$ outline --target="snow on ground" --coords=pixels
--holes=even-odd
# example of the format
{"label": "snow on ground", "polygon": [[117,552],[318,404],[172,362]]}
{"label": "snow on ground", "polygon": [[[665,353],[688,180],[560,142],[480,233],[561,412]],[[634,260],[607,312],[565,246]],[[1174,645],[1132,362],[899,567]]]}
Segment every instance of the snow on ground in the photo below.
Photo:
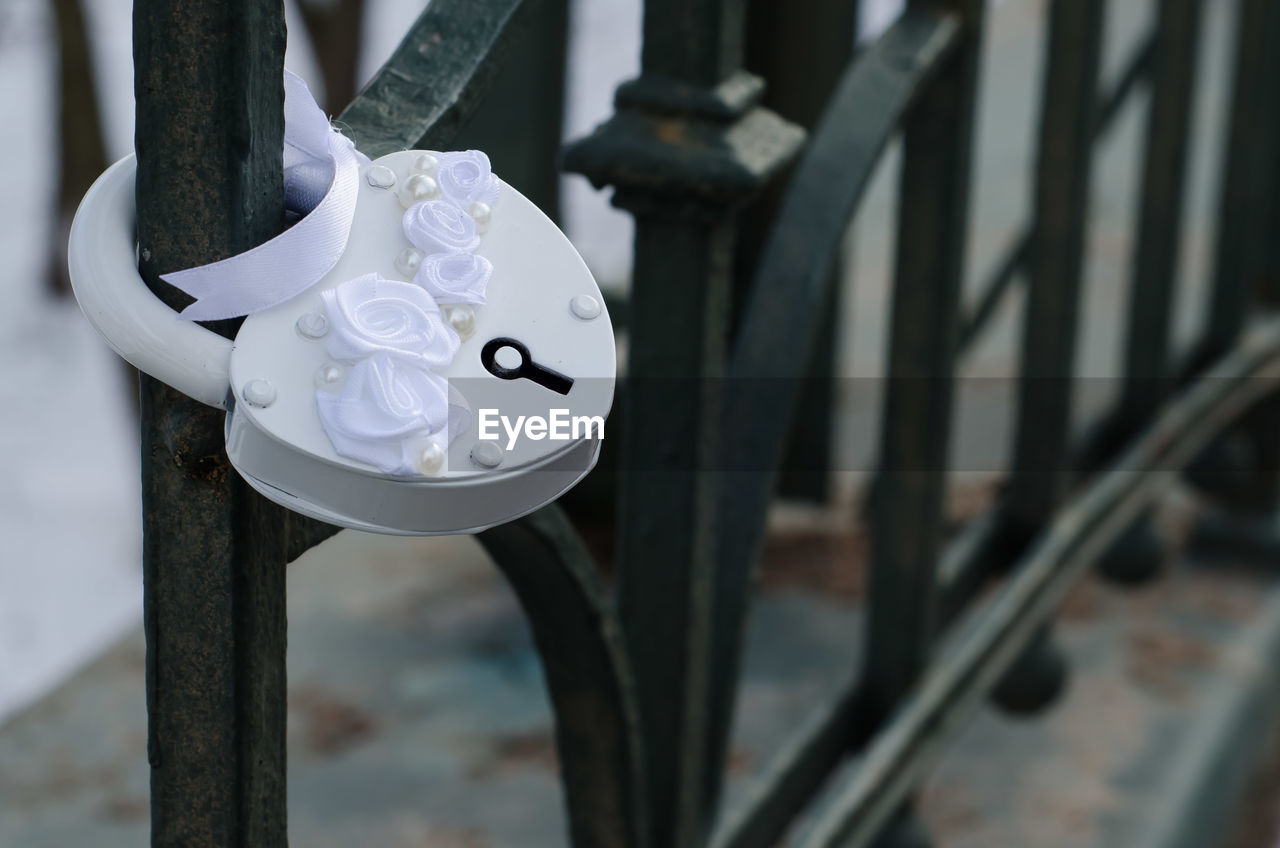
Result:
{"label": "snow on ground", "polygon": [[[9,0],[0,14],[0,94],[13,117],[0,177],[0,188],[8,202],[0,210],[0,246],[6,259],[0,283],[8,302],[0,314],[0,357],[10,365],[0,385],[0,469],[6,484],[0,492],[0,721],[43,693],[138,623],[141,609],[140,519],[136,432],[121,366],[70,302],[52,302],[42,290],[55,183],[54,36],[49,5],[41,0]],[[574,0],[566,137],[581,137],[610,114],[614,86],[639,70],[641,0]],[[97,0],[84,4],[94,50],[109,158],[113,160],[132,149],[133,122],[129,0]],[[620,284],[629,275],[631,223],[580,177],[568,176],[565,181],[566,229],[605,284]],[[422,0],[370,0],[363,70],[367,76],[382,63],[422,7]],[[319,89],[314,58],[290,2],[291,41],[286,62]],[[892,19],[897,0],[863,0],[869,25],[877,30]]]}
{"label": "snow on ground", "polygon": [[0,312],[0,359],[10,364],[0,386],[0,465],[4,481],[0,499],[0,719],[36,697],[137,622],[141,610],[140,525],[135,435],[127,400],[124,371],[71,302],[52,302],[44,295],[43,282],[55,184],[52,158],[55,116],[49,106],[55,97],[48,4],[34,0],[11,0],[0,27],[0,96],[21,122],[12,124],[0,174],[0,190],[5,198],[0,239],[6,261],[0,279],[7,302]]}

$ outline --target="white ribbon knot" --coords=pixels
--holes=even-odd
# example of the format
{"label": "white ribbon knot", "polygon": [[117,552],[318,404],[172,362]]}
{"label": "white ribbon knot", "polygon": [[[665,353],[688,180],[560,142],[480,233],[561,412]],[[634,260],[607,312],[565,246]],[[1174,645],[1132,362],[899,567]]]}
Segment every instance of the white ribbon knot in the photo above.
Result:
{"label": "white ribbon knot", "polygon": [[246,315],[274,306],[308,289],[332,269],[345,250],[357,200],[360,167],[369,160],[354,148],[354,143],[332,128],[302,79],[286,70],[284,74],[285,168],[290,177],[287,194],[294,203],[305,206],[313,199],[318,182],[331,172],[331,183],[321,199],[298,223],[276,237],[244,253],[198,267],[164,275],[160,278],[198,299],[179,314],[189,321],[207,321]]}

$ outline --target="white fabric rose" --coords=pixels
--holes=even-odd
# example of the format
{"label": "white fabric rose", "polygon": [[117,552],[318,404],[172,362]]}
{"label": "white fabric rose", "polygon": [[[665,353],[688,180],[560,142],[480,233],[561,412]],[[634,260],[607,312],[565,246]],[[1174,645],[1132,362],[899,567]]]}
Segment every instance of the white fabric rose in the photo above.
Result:
{"label": "white fabric rose", "polygon": [[420,367],[440,369],[450,364],[460,345],[460,337],[446,322],[437,304],[424,289],[411,283],[385,279],[376,274],[369,274],[349,280],[321,294],[331,329],[326,345],[329,354],[337,360],[352,361],[377,353],[383,353],[400,357]]}
{"label": "white fabric rose", "polygon": [[380,353],[361,360],[354,365],[342,390],[337,395],[320,389],[316,397],[321,424],[338,454],[376,467],[386,474],[416,475],[415,454],[432,437],[442,448],[448,445],[450,414],[450,387],[444,378],[393,355]]}
{"label": "white fabric rose", "polygon": [[411,206],[404,214],[402,221],[404,234],[412,244],[428,254],[443,252],[469,252],[475,250],[480,242],[475,220],[466,212],[448,200],[429,200]]}
{"label": "white fabric rose", "polygon": [[492,264],[482,256],[466,253],[434,254],[422,259],[413,281],[421,286],[440,303],[465,303],[482,304],[486,302],[485,292],[493,270]]}
{"label": "white fabric rose", "polygon": [[500,181],[491,171],[490,160],[484,152],[477,150],[438,153],[437,181],[443,195],[463,209],[468,211],[472,203],[481,202],[492,205],[498,197]]}

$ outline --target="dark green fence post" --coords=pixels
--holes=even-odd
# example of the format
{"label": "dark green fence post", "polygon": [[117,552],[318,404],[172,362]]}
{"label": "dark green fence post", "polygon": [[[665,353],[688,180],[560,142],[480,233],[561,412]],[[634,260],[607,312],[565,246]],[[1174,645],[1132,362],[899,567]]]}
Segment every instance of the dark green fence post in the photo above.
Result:
{"label": "dark green fence post", "polygon": [[[1099,114],[1098,90],[1105,3],[1101,0],[1054,0],[1049,11],[1047,55],[1038,143],[1032,241],[1030,245],[1027,304],[1025,308],[1012,473],[1003,505],[1006,531],[1016,550],[1047,526],[1064,499],[1074,470],[1070,466],[1074,368],[1086,240],[1086,225],[1095,133]],[[1029,712],[1049,704],[1062,689],[1066,669],[1046,627],[994,692],[997,703],[1014,712]]]}
{"label": "dark green fence post", "polygon": [[[941,551],[963,271],[965,263],[974,118],[984,22],[983,0],[950,0],[944,7],[960,16],[963,32],[959,48],[917,102],[903,124],[903,146],[888,369],[879,458],[881,464],[872,509],[865,683],[871,721],[882,722],[929,662],[939,612],[936,571]],[[891,826],[894,835],[886,844],[917,844],[917,825],[909,809],[903,809]],[[910,0],[908,14],[939,8],[930,0]]]}
{"label": "dark green fence post", "polygon": [[1265,214],[1272,185],[1267,175],[1273,173],[1274,150],[1269,142],[1275,137],[1278,106],[1271,75],[1280,64],[1275,55],[1275,35],[1280,32],[1280,7],[1271,0],[1241,0],[1239,7],[1234,55],[1235,62],[1229,132],[1224,153],[1213,290],[1209,317],[1200,342],[1199,364],[1205,364],[1230,349],[1242,332],[1250,304],[1250,292],[1264,264],[1267,247]]}
{"label": "dark green fence post", "polygon": [[[801,15],[788,5],[768,0],[751,0],[748,6],[747,69],[767,80],[763,104],[812,132],[853,54],[859,14],[858,0],[822,0],[808,4]],[[832,474],[834,399],[842,286],[833,284],[823,310],[823,321],[811,367],[796,413],[778,489],[780,495],[821,503],[828,499]],[[736,255],[736,300],[742,300],[755,269],[765,237],[776,216],[788,177],[777,181],[746,209],[741,220],[741,237]],[[831,273],[838,282],[844,277],[844,262],[837,262]]]}
{"label": "dark green fence post", "polygon": [[1025,539],[1042,529],[1062,501],[1070,477],[1068,464],[1074,366],[1085,243],[1085,228],[1093,150],[1104,6],[1102,0],[1054,0],[1050,7],[1047,58],[1040,125],[1028,294],[1024,317],[1021,373],[1018,386],[1017,431],[1006,508],[1015,536]]}
{"label": "dark green fence post", "polygon": [[[1267,280],[1274,232],[1271,220],[1280,204],[1270,195],[1280,180],[1280,167],[1276,162],[1275,145],[1280,136],[1280,103],[1273,82],[1280,67],[1275,45],[1280,32],[1280,5],[1267,0],[1241,0],[1237,21],[1230,123],[1224,153],[1213,286],[1207,319],[1190,370],[1200,371],[1232,348],[1242,334],[1250,309],[1268,301],[1275,303],[1274,284]],[[1268,401],[1205,452],[1188,474],[1205,491],[1222,499],[1236,518],[1234,529],[1212,526],[1210,536],[1226,536],[1244,529],[1240,517],[1269,517],[1280,500],[1280,446],[1275,435],[1280,424],[1280,412]]]}
{"label": "dark green fence post", "polygon": [[618,89],[618,116],[566,151],[566,168],[586,174],[597,185],[616,185],[615,203],[636,215],[627,402],[623,417],[618,554],[620,608],[636,672],[655,845],[686,848],[702,842],[715,801],[708,790],[721,764],[709,762],[707,717],[709,629],[714,600],[717,476],[711,471],[716,461],[735,228],[733,212],[796,152],[802,133],[757,105],[761,80],[741,71],[744,18],[742,0],[651,0],[645,5],[643,75]]}
{"label": "dark green fence post", "polygon": [[[1151,78],[1152,95],[1147,124],[1135,254],[1129,294],[1124,382],[1114,416],[1106,424],[1100,453],[1111,459],[1152,420],[1174,387],[1170,337],[1180,248],[1193,99],[1202,22],[1203,0],[1160,0],[1158,11]],[[1126,584],[1153,578],[1168,556],[1147,514],[1099,559],[1101,573]]]}
{"label": "dark green fence post", "polygon": [[557,162],[562,135],[569,0],[536,0],[527,33],[512,45],[490,89],[473,116],[451,145],[453,149],[479,148],[489,155],[494,171],[537,204],[552,220],[559,220],[559,172]]}
{"label": "dark green fence post", "polygon": [[[928,659],[936,625],[936,569],[942,545],[943,517],[959,319],[959,296],[965,259],[974,110],[984,15],[981,0],[952,0],[946,5],[963,16],[963,44],[919,100],[904,123],[904,155],[901,180],[888,373],[880,452],[881,469],[873,501],[866,679],[873,715],[883,717],[911,685]],[[915,0],[908,8],[925,10],[933,5],[929,0]]]}
{"label": "dark green fence post", "polygon": [[[287,843],[285,803],[285,513],[253,493],[229,467],[223,445],[223,413],[197,404],[155,380],[143,378],[141,391],[145,614],[151,784],[152,845],[163,848],[284,848]],[[282,160],[284,19],[282,5],[262,0],[136,0],[134,12],[138,238],[142,272],[154,290],[172,306],[183,298],[158,280],[159,274],[239,253],[278,233],[284,221]]]}
{"label": "dark green fence post", "polygon": [[1173,300],[1176,287],[1195,79],[1202,22],[1202,0],[1160,0],[1152,77],[1152,98],[1147,123],[1136,251],[1129,299],[1125,378],[1120,403],[1121,430],[1130,437],[1149,422],[1160,404],[1166,400],[1173,385],[1170,357]]}

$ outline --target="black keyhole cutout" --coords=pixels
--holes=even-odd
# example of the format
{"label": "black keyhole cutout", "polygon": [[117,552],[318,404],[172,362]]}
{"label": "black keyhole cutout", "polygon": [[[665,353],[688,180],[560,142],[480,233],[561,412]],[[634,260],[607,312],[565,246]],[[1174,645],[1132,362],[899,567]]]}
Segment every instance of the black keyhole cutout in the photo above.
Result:
{"label": "black keyhole cutout", "polygon": [[[505,380],[528,379],[561,395],[567,395],[573,385],[573,379],[534,362],[526,345],[512,338],[500,337],[488,341],[481,350],[481,361],[484,368],[496,377]],[[506,348],[514,349],[522,357],[518,367],[505,367],[498,363],[496,358],[498,351]]]}

